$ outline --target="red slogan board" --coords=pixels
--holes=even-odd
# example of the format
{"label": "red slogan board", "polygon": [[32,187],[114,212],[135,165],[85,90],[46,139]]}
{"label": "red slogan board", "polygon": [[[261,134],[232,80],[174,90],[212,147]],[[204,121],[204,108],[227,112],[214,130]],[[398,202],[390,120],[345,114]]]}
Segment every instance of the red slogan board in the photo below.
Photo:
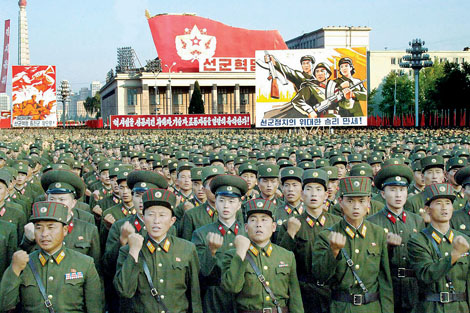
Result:
{"label": "red slogan board", "polygon": [[221,128],[251,128],[250,114],[195,114],[193,115],[112,115],[110,118],[110,125],[111,129],[198,129]]}

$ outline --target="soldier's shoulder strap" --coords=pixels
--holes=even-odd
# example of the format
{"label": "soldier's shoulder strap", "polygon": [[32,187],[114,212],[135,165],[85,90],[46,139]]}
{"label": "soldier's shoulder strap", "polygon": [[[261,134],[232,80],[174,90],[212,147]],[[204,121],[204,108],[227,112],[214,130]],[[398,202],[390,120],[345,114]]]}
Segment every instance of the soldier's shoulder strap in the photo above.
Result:
{"label": "soldier's shoulder strap", "polygon": [[28,263],[30,267],[37,284],[44,301],[44,304],[50,313],[55,313],[52,303],[48,298],[46,294],[45,288],[39,275],[32,259],[30,259]]}
{"label": "soldier's shoulder strap", "polygon": [[158,291],[155,287],[151,276],[149,268],[145,259],[143,255],[142,251],[140,251],[140,257],[142,260],[143,265],[144,273],[151,289],[150,291],[152,296],[156,299],[157,303],[160,304],[163,309],[163,312],[167,313],[171,313],[170,312],[167,307],[164,303]]}

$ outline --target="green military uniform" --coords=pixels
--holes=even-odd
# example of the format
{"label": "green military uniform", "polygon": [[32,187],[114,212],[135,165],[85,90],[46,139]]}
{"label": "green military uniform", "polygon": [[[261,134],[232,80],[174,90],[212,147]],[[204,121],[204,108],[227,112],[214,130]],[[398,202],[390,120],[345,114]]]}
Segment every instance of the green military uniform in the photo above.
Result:
{"label": "green military uniform", "polygon": [[4,202],[0,209],[0,221],[8,222],[15,225],[17,230],[17,238],[19,242],[23,236],[24,232],[24,227],[27,223],[27,219],[23,211],[22,211],[13,203],[8,202]]}
{"label": "green military uniform", "polygon": [[[59,251],[50,256],[42,250],[37,250],[30,254],[30,260],[34,265],[43,284],[48,298],[56,312],[90,312],[102,313],[104,308],[102,286],[92,258],[63,246]],[[0,285],[0,311],[5,311],[14,308],[17,304],[21,304],[22,312],[29,313],[48,312],[36,281],[29,264],[17,277],[11,266],[7,268]],[[68,210],[65,206],[58,203],[46,202],[42,202],[34,204],[32,221],[50,220],[66,224]]]}
{"label": "green military uniform", "polygon": [[[315,239],[319,232],[340,222],[341,218],[328,212],[322,212],[319,216],[315,217],[310,214],[307,209],[298,218],[302,224],[294,239],[287,233],[287,222],[284,222],[280,228],[277,240],[279,245],[293,252],[295,256],[298,272],[299,283],[304,307],[308,308],[309,312],[328,312],[331,296],[329,287],[324,285],[314,279],[315,276],[312,269],[313,246]],[[308,183],[313,182],[322,184],[326,189],[328,185],[328,174],[324,171],[320,169],[309,169],[304,172],[302,182],[303,186]]]}
{"label": "green military uniform", "polygon": [[[244,260],[237,254],[235,249],[231,249],[225,252],[222,262],[222,287],[228,292],[234,293],[238,312],[276,312],[276,308],[271,297],[260,282],[256,273],[252,266],[247,259],[249,254],[264,277],[267,284],[276,298],[283,312],[298,313],[304,312],[297,275],[295,257],[293,253],[269,241],[263,248],[252,242]],[[248,208],[247,212],[248,218],[251,214],[258,213],[263,213],[272,217],[272,208],[273,204],[268,200],[260,199],[255,199],[247,202]]]}
{"label": "green military uniform", "polygon": [[[295,70],[281,63],[275,58],[274,68],[278,71],[289,81],[295,86],[297,92],[301,87],[301,85],[304,81],[313,77],[312,75],[306,72]],[[315,60],[313,56],[308,55],[302,57],[300,61],[301,65],[303,61],[310,60],[312,69],[313,72],[313,67]]]}
{"label": "green military uniform", "polygon": [[[416,279],[416,274],[410,268],[407,246],[408,242],[413,235],[420,231],[425,227],[423,219],[418,215],[402,210],[401,214],[397,215],[386,206],[381,211],[369,217],[368,220],[384,229],[385,235],[389,232],[399,235],[402,239],[400,246],[389,246],[389,261],[393,284],[395,312],[410,312],[418,301],[418,283]],[[409,167],[405,165],[390,165],[381,169],[377,174],[374,180],[376,186],[381,190],[388,186],[401,186],[408,187],[408,185],[413,179],[413,173]]]}
{"label": "green military uniform", "polygon": [[[467,201],[465,206],[462,210],[456,211],[454,206],[454,212],[450,222],[451,228],[455,229],[461,232],[470,237],[470,205]],[[455,175],[456,182],[464,188],[470,183],[470,167],[464,167],[458,171]]]}
{"label": "green military uniform", "polygon": [[17,230],[14,224],[9,223],[4,221],[0,221],[0,279],[5,271],[5,270],[9,265],[12,259],[12,254],[16,251],[18,243]]}
{"label": "green military uniform", "polygon": [[[143,269],[144,259],[148,267],[152,281],[159,294],[161,300],[170,312],[190,312],[198,313],[202,312],[199,283],[199,265],[197,253],[194,244],[168,234],[159,244],[147,234],[137,262],[129,253],[129,246],[127,245],[121,248],[117,262],[117,269],[114,284],[116,289],[122,297],[131,298],[134,312],[162,312],[163,308],[152,295],[151,288]],[[170,191],[163,189],[149,189],[143,196],[144,210],[154,205],[165,206],[172,210],[176,202],[176,196]]]}
{"label": "green military uniform", "polygon": [[[290,217],[300,215],[304,212],[304,206],[302,201],[300,200],[299,204],[295,206],[292,205],[285,200],[285,201],[279,204],[275,209],[273,213],[274,218],[276,222],[279,226],[286,222]],[[298,167],[288,167],[288,168],[281,170],[281,182],[283,185],[285,181],[289,179],[293,179],[298,181],[302,184],[302,179],[303,169]]]}
{"label": "green military uniform", "polygon": [[[313,272],[317,280],[329,285],[332,290],[332,302],[330,306],[330,312],[334,313],[339,312],[393,312],[393,290],[389,264],[388,251],[386,238],[383,228],[364,220],[357,230],[344,219],[338,223],[326,230],[319,233],[315,241],[313,251]],[[344,196],[371,196],[371,179],[356,176],[340,179],[340,193]],[[346,237],[346,245],[335,258],[330,246],[329,236],[332,231],[340,233]],[[354,270],[363,283],[366,290],[360,286],[351,269]],[[348,257],[351,261],[352,269],[348,266],[347,261]],[[362,305],[354,305],[355,302]]]}
{"label": "green military uniform", "polygon": [[[419,282],[420,292],[420,301],[413,312],[434,312],[438,313],[445,312],[469,312],[470,294],[470,274],[469,270],[470,262],[467,256],[461,256],[453,266],[451,260],[452,243],[454,238],[461,235],[469,242],[469,238],[462,233],[450,227],[445,235],[436,230],[431,222],[429,226],[411,238],[408,244],[408,248],[410,259],[410,264],[415,271]],[[426,187],[424,191],[427,205],[435,199],[446,198],[453,200],[454,196],[451,184],[433,184]]]}
{"label": "green military uniform", "polygon": [[[175,226],[178,229],[185,212],[185,201],[183,201],[175,208],[174,213],[177,219]],[[202,180],[201,176],[202,170],[202,168],[198,167],[194,167],[190,169],[191,173],[191,180],[193,183],[196,182],[201,182]],[[193,195],[195,196],[189,198],[188,201],[191,202],[194,207],[196,207],[203,204],[203,202],[198,199],[196,195]]]}
{"label": "green military uniform", "polygon": [[[450,170],[457,170],[467,166],[467,159],[463,157],[453,157],[446,161],[446,171],[449,175]],[[456,197],[453,203],[454,211],[456,211],[464,208],[466,203],[466,199],[464,198],[462,190],[458,190],[456,189],[460,186],[454,186],[454,193]],[[454,178],[455,180],[455,175]]]}
{"label": "green military uniform", "polygon": [[[233,295],[224,291],[220,286],[222,262],[222,257],[226,251],[234,246],[235,236],[240,235],[246,236],[244,225],[237,220],[231,225],[225,225],[222,221],[218,220],[217,221],[199,228],[194,231],[191,240],[196,246],[201,268],[200,270],[201,284],[204,288],[203,308],[204,312],[236,312]],[[248,188],[247,184],[241,177],[233,175],[219,175],[212,180],[210,186],[211,190],[216,196],[218,195],[241,198],[246,192]],[[207,241],[207,233],[215,233],[223,236],[223,245],[219,248],[213,257]]]}
{"label": "green military uniform", "polygon": [[356,87],[352,88],[351,91],[353,95],[348,99],[345,97],[338,103],[339,107],[339,115],[343,117],[359,116],[363,116],[364,114],[362,111],[360,101],[367,101],[367,92],[359,79],[352,77],[355,71],[352,60],[347,57],[340,59],[338,63],[338,69],[343,64],[350,64],[351,70],[351,78],[342,75],[334,80],[338,88],[342,89],[341,84],[345,82],[349,82],[349,87],[356,85]]}

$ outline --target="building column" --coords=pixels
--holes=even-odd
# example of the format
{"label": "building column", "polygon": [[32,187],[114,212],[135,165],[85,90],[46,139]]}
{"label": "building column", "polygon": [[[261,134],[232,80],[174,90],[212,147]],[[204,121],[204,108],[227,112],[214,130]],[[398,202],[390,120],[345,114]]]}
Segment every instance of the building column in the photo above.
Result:
{"label": "building column", "polygon": [[236,83],[234,91],[235,103],[235,109],[234,113],[237,114],[241,113],[240,112],[240,85]]}
{"label": "building column", "polygon": [[218,99],[217,92],[217,84],[213,84],[212,89],[212,110],[211,114],[217,114],[217,103]]}
{"label": "building column", "polygon": [[165,109],[165,113],[163,114],[172,114],[171,101],[171,89],[170,84],[167,84],[166,89],[166,99],[165,104],[166,102]]}
{"label": "building column", "polygon": [[142,95],[141,104],[141,114],[144,115],[149,115],[150,113],[150,102],[149,91],[149,87],[147,84],[143,84],[142,87],[142,92],[141,97]]}

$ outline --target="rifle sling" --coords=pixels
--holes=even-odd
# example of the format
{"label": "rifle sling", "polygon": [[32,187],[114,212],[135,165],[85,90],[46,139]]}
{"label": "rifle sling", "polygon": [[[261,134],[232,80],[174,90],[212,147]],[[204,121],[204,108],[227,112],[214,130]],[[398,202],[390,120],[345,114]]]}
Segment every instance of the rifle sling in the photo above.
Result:
{"label": "rifle sling", "polygon": [[151,294],[155,299],[159,305],[163,308],[163,312],[168,313],[170,313],[167,307],[164,303],[158,291],[155,287],[152,280],[149,268],[145,259],[141,250],[139,256],[142,260],[142,261],[144,272],[148,282],[151,289]]}
{"label": "rifle sling", "polygon": [[46,294],[45,288],[39,275],[34,264],[32,259],[30,259],[28,263],[30,267],[37,284],[44,301],[44,304],[50,313],[55,313],[52,303],[48,298]]}

